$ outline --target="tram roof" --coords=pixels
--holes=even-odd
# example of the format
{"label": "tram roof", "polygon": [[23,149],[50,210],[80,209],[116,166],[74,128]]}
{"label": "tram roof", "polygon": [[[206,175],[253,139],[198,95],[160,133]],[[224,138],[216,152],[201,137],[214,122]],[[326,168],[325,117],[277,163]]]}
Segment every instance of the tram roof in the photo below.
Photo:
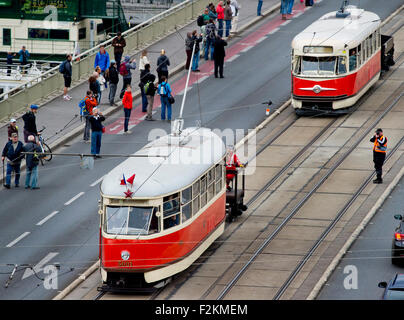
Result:
{"label": "tram roof", "polygon": [[226,152],[226,148],[221,138],[216,134],[207,128],[186,128],[180,136],[166,135],[158,139],[151,142],[134,154],[137,155],[148,155],[148,157],[131,157],[126,160],[109,172],[104,178],[101,185],[101,192],[108,197],[113,197],[124,198],[127,187],[119,184],[124,174],[126,179],[136,174],[132,188],[128,188],[133,192],[132,198],[151,198],[158,197],[176,192],[191,184],[195,181],[205,172],[224,157]]}
{"label": "tram roof", "polygon": [[345,44],[349,48],[353,48],[359,45],[368,35],[376,30],[381,23],[380,17],[376,14],[353,6],[348,6],[344,11],[350,13],[346,18],[336,18],[337,11],[326,14],[306,28],[293,39],[292,44],[292,48],[302,53],[304,46],[314,46],[333,47],[333,54],[340,54],[345,48]]}

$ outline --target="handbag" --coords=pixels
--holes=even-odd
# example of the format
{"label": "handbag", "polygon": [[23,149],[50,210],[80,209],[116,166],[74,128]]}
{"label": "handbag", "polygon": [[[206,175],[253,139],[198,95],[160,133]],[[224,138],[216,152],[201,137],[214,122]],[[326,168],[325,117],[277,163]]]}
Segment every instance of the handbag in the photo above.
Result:
{"label": "handbag", "polygon": [[106,131],[105,126],[102,126],[102,133],[105,133]]}
{"label": "handbag", "polygon": [[170,95],[168,98],[168,102],[171,104],[174,104],[175,102],[175,101],[174,97]]}

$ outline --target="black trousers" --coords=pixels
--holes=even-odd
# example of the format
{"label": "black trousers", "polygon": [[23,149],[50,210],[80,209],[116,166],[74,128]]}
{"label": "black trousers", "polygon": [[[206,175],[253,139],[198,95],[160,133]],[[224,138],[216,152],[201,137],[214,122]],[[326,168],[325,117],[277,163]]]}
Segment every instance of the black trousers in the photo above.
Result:
{"label": "black trousers", "polygon": [[158,82],[159,84],[162,83],[161,78],[163,76],[167,77],[165,78],[168,79],[168,71],[158,71]]}
{"label": "black trousers", "polygon": [[132,78],[123,78],[123,85],[122,89],[120,93],[120,99],[122,99],[124,95],[126,88],[128,84],[131,84]]}
{"label": "black trousers", "polygon": [[375,171],[376,171],[377,179],[381,179],[382,175],[382,167],[384,163],[386,155],[385,153],[378,152],[374,152],[373,159]]}
{"label": "black trousers", "polygon": [[215,59],[214,62],[214,71],[215,77],[218,77],[218,70],[221,78],[222,76],[223,78],[223,70],[224,62],[224,58],[222,59]]}

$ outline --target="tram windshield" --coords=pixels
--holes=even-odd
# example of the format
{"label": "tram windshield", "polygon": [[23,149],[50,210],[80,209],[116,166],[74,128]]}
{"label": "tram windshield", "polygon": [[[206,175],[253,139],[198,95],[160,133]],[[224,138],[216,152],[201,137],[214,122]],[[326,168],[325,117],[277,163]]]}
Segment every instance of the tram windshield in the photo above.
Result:
{"label": "tram windshield", "polygon": [[[338,75],[347,71],[341,66],[346,64],[345,57],[330,56],[326,57],[300,56],[296,57],[295,56],[293,70],[295,74],[299,74],[308,76],[329,75],[336,75],[336,70],[338,71]],[[337,61],[339,62],[338,65],[339,65],[338,70],[337,69]]]}
{"label": "tram windshield", "polygon": [[108,234],[125,235],[146,235],[157,231],[153,220],[157,219],[155,213],[157,212],[157,208],[149,207],[125,207],[107,206],[106,211],[106,219],[105,221],[106,231]]}

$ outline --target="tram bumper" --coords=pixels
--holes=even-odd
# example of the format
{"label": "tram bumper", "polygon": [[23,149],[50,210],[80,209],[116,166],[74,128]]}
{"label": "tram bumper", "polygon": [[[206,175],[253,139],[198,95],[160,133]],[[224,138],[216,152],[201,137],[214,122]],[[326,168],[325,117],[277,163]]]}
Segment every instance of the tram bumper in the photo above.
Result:
{"label": "tram bumper", "polygon": [[345,107],[346,103],[342,100],[338,101],[329,101],[325,102],[321,101],[309,101],[299,100],[292,98],[292,105],[295,110],[295,113],[299,116],[336,116],[348,114],[353,111],[354,107]]}

